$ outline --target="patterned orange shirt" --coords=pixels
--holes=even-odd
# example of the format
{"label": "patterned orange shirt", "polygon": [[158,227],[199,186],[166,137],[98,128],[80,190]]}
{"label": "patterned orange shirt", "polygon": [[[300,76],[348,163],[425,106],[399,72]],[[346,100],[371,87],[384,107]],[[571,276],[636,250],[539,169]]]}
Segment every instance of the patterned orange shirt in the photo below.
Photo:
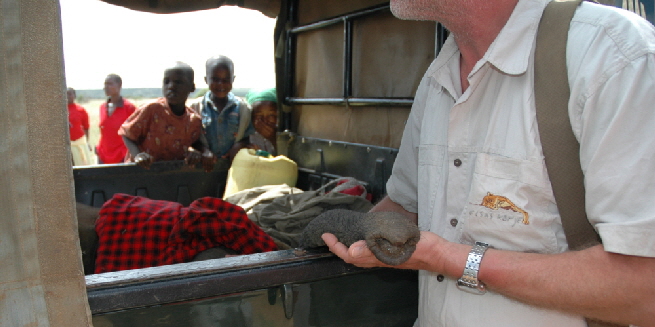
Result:
{"label": "patterned orange shirt", "polygon": [[[145,152],[151,155],[154,161],[181,160],[185,158],[188,147],[198,140],[203,130],[200,116],[187,106],[185,113],[180,116],[175,115],[170,108],[165,98],[159,98],[154,101],[140,107],[126,120],[119,130],[119,134],[133,140],[138,146],[141,152]],[[128,151],[125,162],[130,162],[134,160]]]}

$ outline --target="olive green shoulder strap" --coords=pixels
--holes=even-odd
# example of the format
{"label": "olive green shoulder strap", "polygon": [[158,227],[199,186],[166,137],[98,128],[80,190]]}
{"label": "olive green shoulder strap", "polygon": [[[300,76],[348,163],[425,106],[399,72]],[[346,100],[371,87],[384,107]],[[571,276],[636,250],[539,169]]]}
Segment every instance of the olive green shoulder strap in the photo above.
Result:
{"label": "olive green shoulder strap", "polygon": [[[545,162],[569,247],[574,250],[600,243],[600,238],[587,219],[585,208],[584,176],[580,165],[579,144],[573,133],[568,113],[568,103],[570,96],[566,62],[566,47],[570,22],[576,9],[583,0],[555,0],[548,3],[540,22],[537,37],[535,57],[535,79],[534,83],[537,120]],[[589,327],[607,327],[616,325],[587,320]]]}
{"label": "olive green shoulder strap", "polygon": [[583,175],[580,164],[579,153],[579,143],[573,133],[568,113],[568,103],[570,95],[566,63],[566,46],[570,21],[581,0],[555,0],[548,3],[540,22],[537,37],[535,57],[535,98],[538,127],[547,169],[567,240],[570,249],[579,249],[599,242],[598,235],[587,219],[585,208],[585,195]]}

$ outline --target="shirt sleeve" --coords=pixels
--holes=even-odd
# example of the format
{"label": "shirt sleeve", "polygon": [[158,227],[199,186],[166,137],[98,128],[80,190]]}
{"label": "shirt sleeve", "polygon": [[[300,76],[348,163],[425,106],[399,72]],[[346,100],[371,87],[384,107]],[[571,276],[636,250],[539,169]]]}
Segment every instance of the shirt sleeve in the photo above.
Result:
{"label": "shirt sleeve", "polygon": [[387,194],[391,200],[400,205],[409,212],[418,213],[418,150],[420,142],[420,131],[422,123],[424,110],[426,106],[428,93],[428,78],[424,77],[418,88],[411,111],[405,126],[398,154],[393,166],[392,173],[386,185],[387,190]]}
{"label": "shirt sleeve", "polygon": [[156,103],[152,103],[143,106],[132,113],[121,126],[118,131],[118,134],[138,143],[142,142],[145,138],[150,128],[152,117]]}
{"label": "shirt sleeve", "polygon": [[600,87],[587,93],[579,120],[578,134],[581,146],[581,165],[585,173],[586,207],[588,218],[598,231],[606,251],[630,255],[655,257],[655,140],[653,133],[655,129],[655,116],[652,111],[655,97],[655,54],[651,52],[622,65],[602,83]]}

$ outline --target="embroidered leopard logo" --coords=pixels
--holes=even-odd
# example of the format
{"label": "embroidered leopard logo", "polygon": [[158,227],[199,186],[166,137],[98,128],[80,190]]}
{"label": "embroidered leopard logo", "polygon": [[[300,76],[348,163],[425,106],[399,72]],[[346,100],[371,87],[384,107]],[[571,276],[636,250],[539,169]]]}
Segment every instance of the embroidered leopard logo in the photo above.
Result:
{"label": "embroidered leopard logo", "polygon": [[502,209],[509,210],[523,214],[523,218],[522,223],[526,225],[529,224],[529,216],[527,212],[517,206],[511,201],[507,198],[503,196],[495,195],[491,193],[487,192],[487,194],[483,199],[481,205],[490,209],[495,210]]}

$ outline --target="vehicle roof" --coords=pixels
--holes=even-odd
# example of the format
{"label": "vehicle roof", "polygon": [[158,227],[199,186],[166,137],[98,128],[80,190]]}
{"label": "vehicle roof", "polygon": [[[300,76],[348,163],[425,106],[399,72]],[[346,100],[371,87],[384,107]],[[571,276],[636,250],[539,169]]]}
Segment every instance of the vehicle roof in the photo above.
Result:
{"label": "vehicle roof", "polygon": [[274,18],[278,15],[281,4],[281,0],[228,0],[224,1],[208,0],[196,0],[192,1],[184,0],[102,0],[103,2],[128,8],[134,10],[153,13],[166,14],[204,10],[217,8],[223,5],[232,5],[255,10],[262,12],[266,16]]}

